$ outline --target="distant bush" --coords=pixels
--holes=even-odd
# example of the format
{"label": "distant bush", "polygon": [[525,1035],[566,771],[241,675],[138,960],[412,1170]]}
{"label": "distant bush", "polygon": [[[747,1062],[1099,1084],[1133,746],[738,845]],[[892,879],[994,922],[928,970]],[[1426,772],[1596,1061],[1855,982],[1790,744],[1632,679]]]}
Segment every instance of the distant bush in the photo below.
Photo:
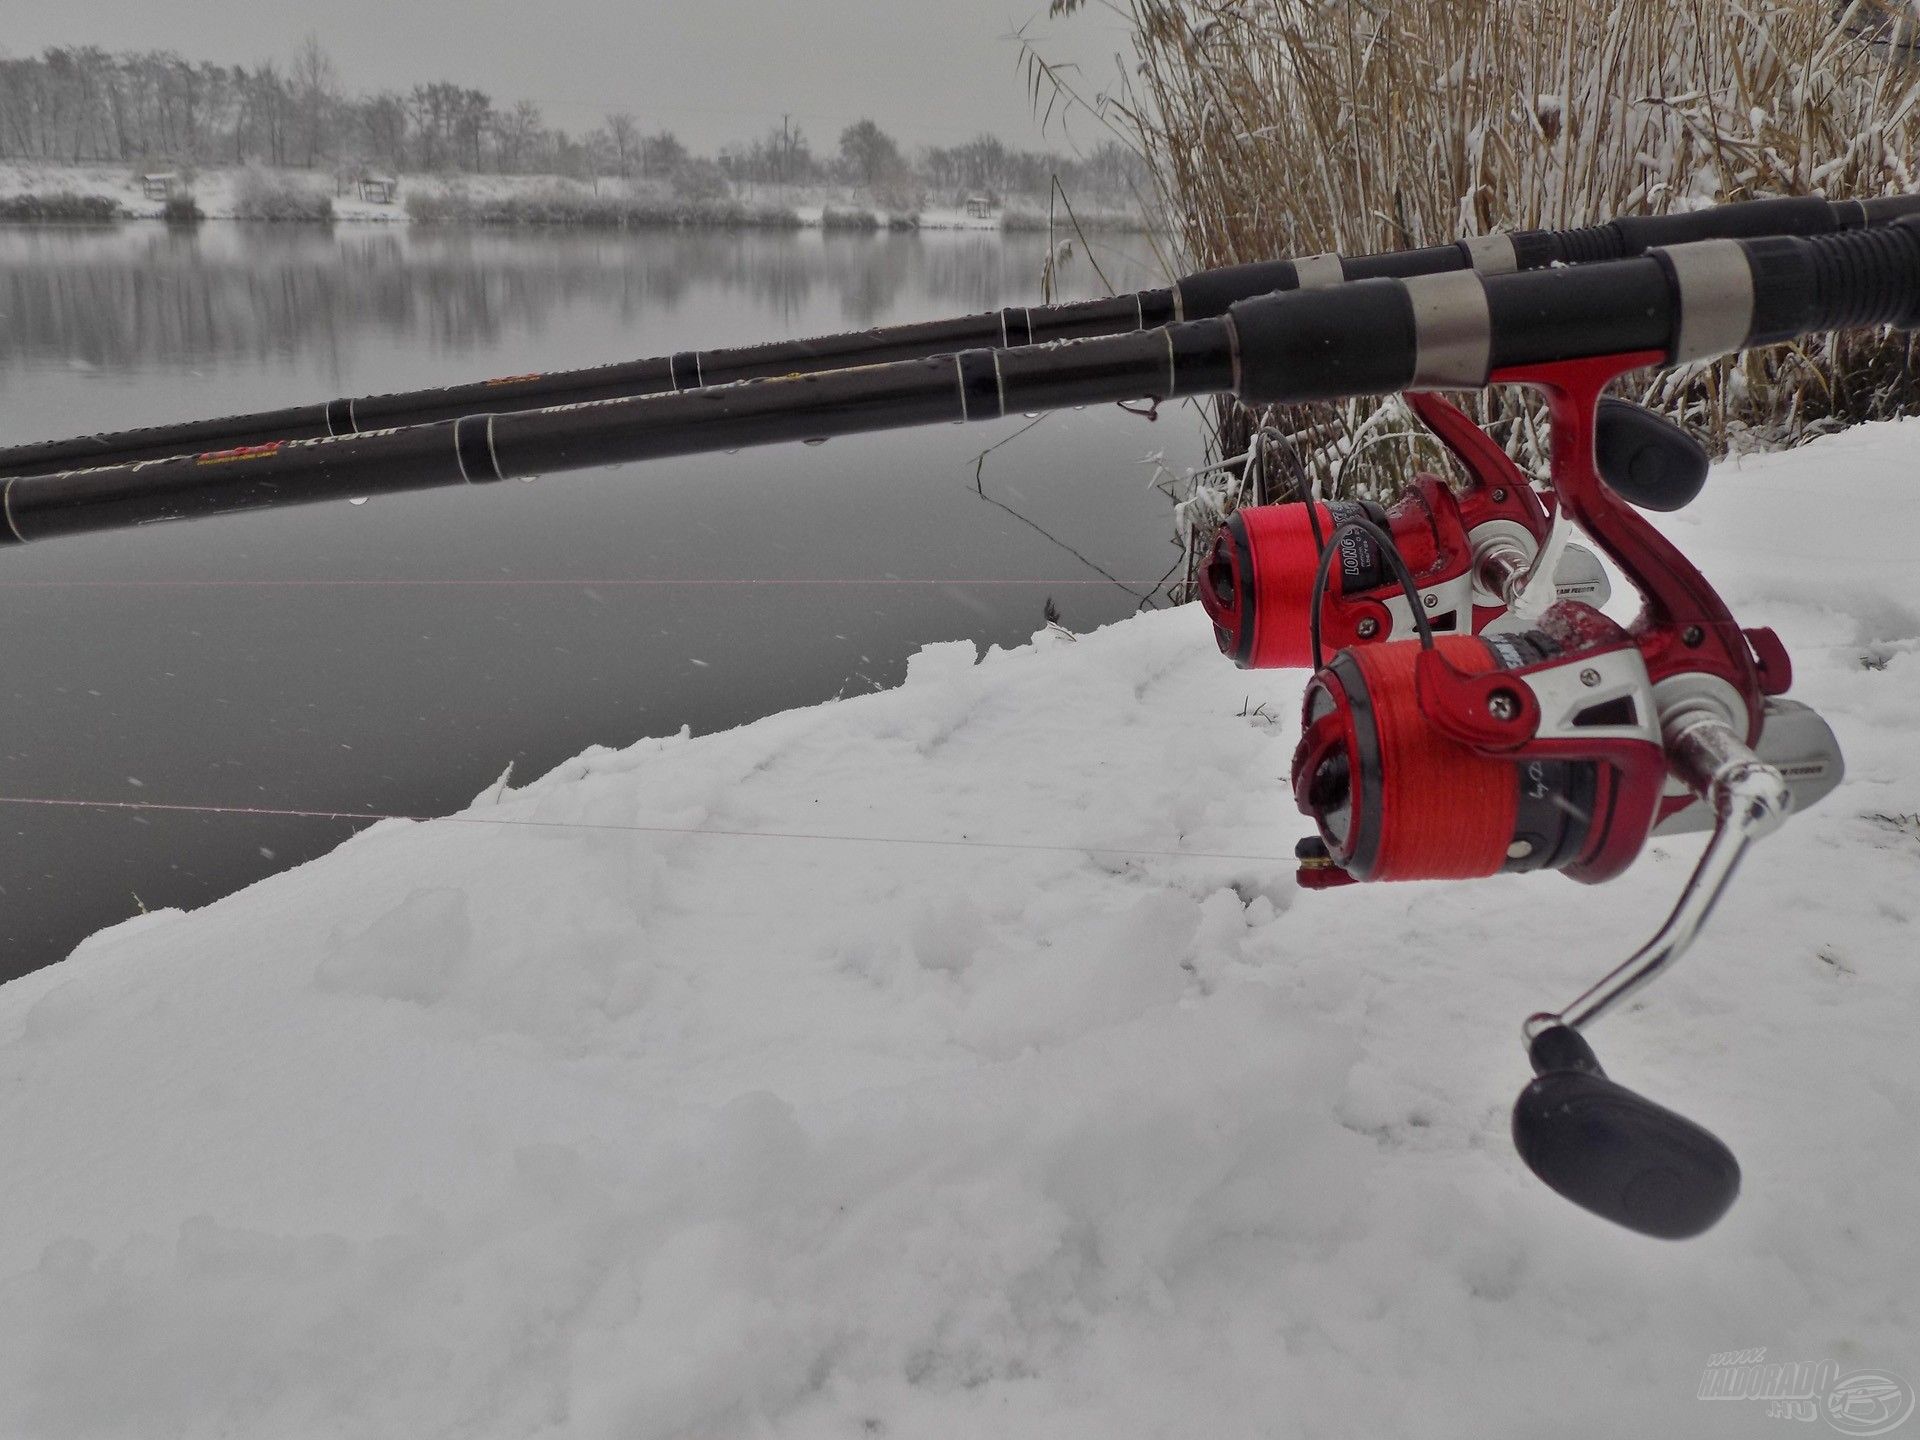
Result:
{"label": "distant bush", "polygon": [[731,198],[731,186],[717,164],[709,159],[691,159],[682,163],[673,174],[671,184],[672,191],[676,199],[699,204],[715,203]]}
{"label": "distant bush", "polygon": [[110,223],[120,219],[123,213],[119,204],[112,197],[57,192],[46,194],[31,194],[0,197],[0,222],[17,223],[58,223],[97,224]]}
{"label": "distant bush", "polygon": [[169,196],[162,207],[161,218],[170,225],[183,225],[198,224],[206,218],[193,195],[189,193],[179,193]]}
{"label": "distant bush", "polygon": [[404,204],[410,219],[419,224],[455,224],[509,226],[549,226],[603,228],[716,227],[798,228],[801,222],[792,210],[773,205],[749,206],[733,199],[697,200],[601,195],[555,189],[480,199],[458,192],[434,194],[415,190],[409,193]]}
{"label": "distant bush", "polygon": [[412,188],[405,195],[402,202],[405,211],[411,221],[422,224],[455,223],[471,223],[477,220],[471,200],[463,194],[447,191],[427,191]]}
{"label": "distant bush", "polygon": [[840,210],[827,206],[822,212],[820,226],[824,230],[863,232],[876,232],[880,227],[879,218],[869,210]]}
{"label": "distant bush", "polygon": [[235,189],[234,218],[246,220],[304,223],[329,223],[334,219],[333,198],[292,181],[257,170],[246,170],[240,177]]}
{"label": "distant bush", "polygon": [[914,231],[920,229],[921,221],[918,213],[904,214],[895,214],[888,216],[887,228],[892,231]]}
{"label": "distant bush", "polygon": [[[1106,212],[1087,210],[1076,207],[1070,216],[1063,208],[1055,213],[1052,226],[1056,234],[1071,236],[1077,232],[1092,233],[1104,231],[1140,232],[1146,228],[1141,215],[1119,212]],[[1011,207],[1002,213],[1000,223],[1002,230],[1024,232],[1044,232],[1050,227],[1044,214]]]}

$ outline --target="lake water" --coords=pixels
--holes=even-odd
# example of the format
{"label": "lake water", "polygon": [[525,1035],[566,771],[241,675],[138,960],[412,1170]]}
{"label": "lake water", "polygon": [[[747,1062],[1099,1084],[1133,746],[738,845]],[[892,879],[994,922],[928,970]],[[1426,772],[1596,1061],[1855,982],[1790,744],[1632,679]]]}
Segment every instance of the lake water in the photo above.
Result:
{"label": "lake water", "polygon": [[[1149,487],[1151,453],[1192,464],[1201,430],[1190,410],[1170,410],[1156,425],[1106,408],[1055,415],[1014,439],[1026,421],[916,431],[288,511],[45,543],[1,552],[0,980],[62,958],[84,935],[150,907],[192,907],[332,848],[360,822],[227,812],[261,810],[434,814],[461,808],[512,764],[521,783],[584,749],[690,728],[699,733],[900,681],[908,654],[931,640],[1018,644],[1040,626],[1050,597],[1068,628],[1086,629],[1127,615],[1175,559],[1167,501]],[[375,392],[1038,303],[1044,239],[977,233],[853,236],[794,233],[495,234],[339,227],[331,233],[213,224],[189,234],[138,224],[114,230],[0,229],[0,437],[11,443]],[[1143,237],[1124,237],[1094,253],[1115,289],[1163,283]],[[1067,296],[1106,293],[1083,255],[1060,277]],[[220,808],[221,813],[103,810],[97,801]],[[1005,440],[987,460],[977,494],[974,457]]]}

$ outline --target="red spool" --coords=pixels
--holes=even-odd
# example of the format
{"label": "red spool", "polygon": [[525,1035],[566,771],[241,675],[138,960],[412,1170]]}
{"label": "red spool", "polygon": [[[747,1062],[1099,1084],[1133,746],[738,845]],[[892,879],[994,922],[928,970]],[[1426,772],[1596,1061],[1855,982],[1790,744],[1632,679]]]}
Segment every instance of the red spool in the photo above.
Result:
{"label": "red spool", "polygon": [[1315,506],[1319,527],[1317,541],[1306,503],[1242,507],[1222,526],[1202,575],[1200,599],[1213,623],[1219,648],[1243,668],[1305,667],[1311,663],[1308,613],[1320,546],[1332,533],[1337,520],[1324,502]]}
{"label": "red spool", "polygon": [[[1519,772],[1511,761],[1486,758],[1447,737],[1421,713],[1416,695],[1414,665],[1422,647],[1407,641],[1345,651],[1313,680],[1306,699],[1306,729],[1294,762],[1294,781],[1302,809],[1318,821],[1331,859],[1357,878],[1369,880],[1455,879],[1493,875],[1507,866],[1518,819]],[[1498,664],[1486,646],[1472,636],[1437,637],[1435,646],[1464,674],[1482,674]]]}
{"label": "red spool", "polygon": [[[1310,617],[1314,577],[1323,545],[1331,542],[1340,520],[1362,513],[1387,532],[1418,585],[1433,585],[1465,573],[1470,551],[1458,503],[1442,481],[1423,473],[1409,493],[1389,511],[1353,502],[1316,503],[1317,532],[1306,503],[1242,507],[1223,525],[1201,573],[1200,600],[1214,624],[1218,648],[1242,668],[1308,667],[1313,663]],[[1325,650],[1392,638],[1393,618],[1384,601],[1401,594],[1400,585],[1368,539],[1351,530],[1342,538],[1343,552],[1329,573],[1320,622]]]}

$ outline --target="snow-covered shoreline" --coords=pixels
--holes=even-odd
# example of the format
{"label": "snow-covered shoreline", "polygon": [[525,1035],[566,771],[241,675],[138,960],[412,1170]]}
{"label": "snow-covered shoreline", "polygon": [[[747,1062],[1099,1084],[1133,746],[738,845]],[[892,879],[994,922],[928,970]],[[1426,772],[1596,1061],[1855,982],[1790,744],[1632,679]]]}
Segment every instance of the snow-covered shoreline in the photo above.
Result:
{"label": "snow-covered shoreline", "polygon": [[1543,1191],[1510,1153],[1505,1112],[1524,1077],[1518,1020],[1576,990],[1652,932],[1700,843],[1661,842],[1621,881],[1591,889],[1550,876],[1300,894],[1287,856],[1304,827],[1285,788],[1301,674],[1238,672],[1216,654],[1197,607],[977,658],[967,642],[928,647],[898,690],[772,717],[734,731],[595,751],[443,822],[380,824],[330,855],[193,914],[157,913],[101,933],[65,962],[0,989],[0,1434],[540,1436],[1753,1435],[1765,1403],[1695,1399],[1710,1353],[1764,1345],[1772,1359],[1883,1368],[1917,1381],[1915,925],[1920,859],[1920,617],[1909,595],[1920,526],[1920,423],[1868,427],[1720,468],[1693,509],[1661,520],[1749,624],[1773,624],[1848,753],[1848,784],[1757,849],[1694,954],[1605,1031],[1608,1067],[1726,1135],[1746,1165],[1746,1196],[1716,1232],[1678,1247],[1617,1232]]}
{"label": "snow-covered shoreline", "polygon": [[[663,183],[603,180],[599,187],[553,175],[401,175],[397,198],[388,204],[364,200],[350,187],[344,194],[326,171],[255,169],[251,173],[267,177],[272,184],[331,199],[335,222],[408,225],[407,196],[457,197],[481,206],[498,201],[635,196],[671,205],[671,189]],[[112,200],[128,220],[163,220],[165,200],[148,198],[134,167],[90,164],[61,165],[0,161],[0,202],[15,196],[95,196]],[[882,229],[895,217],[883,203],[842,186],[740,186],[733,197],[745,208],[789,212],[801,228],[820,228],[828,211],[871,214]],[[241,219],[240,191],[250,171],[233,167],[210,167],[179,179],[177,190],[191,196],[206,220]],[[914,229],[1000,232],[1006,211],[980,217],[952,206],[926,206],[913,211]]]}

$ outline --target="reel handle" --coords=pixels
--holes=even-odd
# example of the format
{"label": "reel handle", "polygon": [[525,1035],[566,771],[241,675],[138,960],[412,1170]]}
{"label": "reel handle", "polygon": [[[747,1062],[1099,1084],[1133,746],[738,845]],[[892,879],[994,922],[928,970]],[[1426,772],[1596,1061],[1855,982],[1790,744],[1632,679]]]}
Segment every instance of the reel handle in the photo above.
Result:
{"label": "reel handle", "polygon": [[1512,1135],[1518,1153],[1535,1175],[1564,1198],[1624,1227],[1654,1238],[1687,1239],[1703,1233],[1725,1215],[1739,1195],[1739,1164],[1725,1143],[1699,1125],[1619,1084],[1605,1074],[1587,1041],[1573,1029],[1556,1025],[1539,1032],[1529,1049],[1536,1076],[1522,1091],[1513,1108]]}
{"label": "reel handle", "polygon": [[1670,916],[1655,937],[1560,1012],[1530,1016],[1525,1031],[1535,1076],[1514,1106],[1512,1126],[1515,1147],[1532,1172],[1562,1196],[1620,1225],[1657,1238],[1690,1238],[1713,1226],[1732,1205],[1739,1191],[1739,1167],[1730,1150],[1711,1132],[1607,1078],[1580,1031],[1666,969],[1692,943],[1751,844],[1779,827],[1791,807],[1791,793],[1781,773],[1749,751],[1724,714],[1698,703],[1663,718],[1663,735],[1673,770],[1710,801],[1718,818],[1715,832]]}
{"label": "reel handle", "polygon": [[1667,920],[1653,938],[1558,1014],[1536,1014],[1526,1023],[1529,1042],[1547,1027],[1562,1025],[1582,1030],[1657,976],[1684,953],[1707,920],[1751,844],[1777,830],[1791,811],[1792,793],[1780,771],[1757,756],[1741,740],[1725,717],[1706,705],[1686,708],[1663,720],[1663,736],[1672,769],[1708,801],[1717,818],[1714,833]]}

